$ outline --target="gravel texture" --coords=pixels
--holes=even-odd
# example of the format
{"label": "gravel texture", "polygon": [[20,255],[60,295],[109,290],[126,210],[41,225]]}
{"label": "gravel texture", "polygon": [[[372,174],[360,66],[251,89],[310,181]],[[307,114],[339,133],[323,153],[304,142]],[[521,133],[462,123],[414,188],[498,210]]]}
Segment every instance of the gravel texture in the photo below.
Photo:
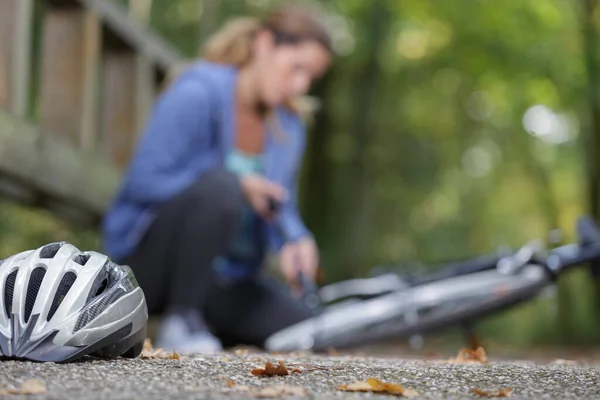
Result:
{"label": "gravel texture", "polygon": [[[399,383],[420,393],[420,398],[442,399],[482,398],[470,392],[472,388],[495,390],[507,387],[513,388],[512,398],[523,399],[600,398],[600,364],[588,363],[570,363],[566,364],[492,360],[487,364],[468,365],[444,364],[431,360],[413,359],[375,358],[352,356],[283,355],[264,354],[239,351],[208,356],[182,356],[180,360],[161,359],[109,360],[93,359],[67,364],[3,361],[0,368],[0,389],[19,387],[22,382],[29,379],[40,379],[47,390],[45,394],[27,396],[19,395],[6,395],[2,398],[77,399],[233,399],[252,398],[254,392],[262,387],[273,385],[287,385],[304,387],[308,394],[302,398],[318,399],[357,398],[396,398],[389,395],[377,395],[370,393],[349,393],[338,390],[337,386],[371,378],[377,378],[386,382]],[[288,364],[305,364],[322,367],[316,370],[304,365],[304,372],[281,377],[256,377],[249,372],[254,368],[263,367],[267,360],[275,363],[282,359]],[[236,383],[232,387],[228,387],[228,379]]]}

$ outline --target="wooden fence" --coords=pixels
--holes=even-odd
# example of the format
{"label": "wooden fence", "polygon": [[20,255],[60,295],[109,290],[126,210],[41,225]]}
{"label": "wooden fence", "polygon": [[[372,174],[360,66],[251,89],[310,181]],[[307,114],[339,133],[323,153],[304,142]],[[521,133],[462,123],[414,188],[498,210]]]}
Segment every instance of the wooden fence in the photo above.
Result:
{"label": "wooden fence", "polygon": [[160,83],[168,69],[182,57],[143,26],[130,18],[126,10],[117,3],[106,0],[0,0],[0,194],[29,205],[44,207],[73,222],[96,225],[118,186],[122,169],[128,161]]}

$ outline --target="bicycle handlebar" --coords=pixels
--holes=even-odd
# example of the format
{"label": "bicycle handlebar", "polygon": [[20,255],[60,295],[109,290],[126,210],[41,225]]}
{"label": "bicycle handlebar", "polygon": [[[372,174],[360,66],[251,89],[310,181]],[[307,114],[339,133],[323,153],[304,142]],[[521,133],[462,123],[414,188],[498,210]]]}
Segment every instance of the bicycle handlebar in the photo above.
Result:
{"label": "bicycle handlebar", "polygon": [[[453,263],[438,271],[422,276],[416,276],[405,278],[409,285],[420,285],[435,281],[497,268],[501,270],[509,271],[518,269],[528,264],[535,263],[544,265],[551,274],[555,277],[569,268],[583,264],[590,264],[594,274],[600,276],[600,229],[590,217],[581,217],[577,222],[577,233],[579,237],[578,243],[572,243],[546,250],[543,242],[539,240],[531,241],[516,251],[509,254],[499,254],[482,256],[460,262]],[[301,299],[307,306],[318,313],[321,307],[320,296],[320,290],[317,284],[304,274],[300,272],[298,276],[298,282],[302,289]]]}
{"label": "bicycle handlebar", "polygon": [[540,257],[541,248],[536,245],[526,245],[520,251],[527,249],[531,255],[528,260],[522,259],[522,261],[541,261],[556,275],[568,268],[588,263],[596,264],[600,263],[600,229],[591,217],[584,216],[579,218],[576,225],[579,242],[560,246],[549,250],[546,256]]}
{"label": "bicycle handlebar", "polygon": [[315,311],[320,311],[321,302],[319,295],[319,288],[317,284],[305,274],[301,270],[298,274],[298,282],[300,283],[302,294],[301,292],[301,297],[304,303],[310,308]]}
{"label": "bicycle handlebar", "polygon": [[589,245],[571,244],[562,246],[551,250],[545,261],[546,264],[553,272],[558,273],[571,267],[587,263],[592,263],[600,260],[600,242],[588,244]]}

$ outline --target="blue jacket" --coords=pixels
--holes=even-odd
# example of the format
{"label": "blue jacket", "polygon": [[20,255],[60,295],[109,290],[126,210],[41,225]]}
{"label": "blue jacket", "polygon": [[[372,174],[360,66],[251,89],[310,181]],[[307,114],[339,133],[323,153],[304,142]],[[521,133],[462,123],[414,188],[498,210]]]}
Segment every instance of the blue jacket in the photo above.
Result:
{"label": "blue jacket", "polygon": [[[130,254],[135,248],[154,219],[157,206],[175,196],[197,180],[202,173],[211,167],[223,165],[225,157],[234,143],[235,127],[235,84],[238,70],[229,66],[200,61],[190,67],[157,98],[151,115],[116,196],[103,221],[103,238],[105,250],[110,257],[118,260]],[[302,161],[305,145],[305,127],[299,116],[282,108],[276,111],[281,129],[280,136],[267,135],[265,147],[265,177],[283,185],[288,190],[290,199],[283,207],[275,223],[264,224],[262,243],[268,243],[276,252],[286,240],[297,240],[310,234],[300,217],[297,207],[297,175]]]}

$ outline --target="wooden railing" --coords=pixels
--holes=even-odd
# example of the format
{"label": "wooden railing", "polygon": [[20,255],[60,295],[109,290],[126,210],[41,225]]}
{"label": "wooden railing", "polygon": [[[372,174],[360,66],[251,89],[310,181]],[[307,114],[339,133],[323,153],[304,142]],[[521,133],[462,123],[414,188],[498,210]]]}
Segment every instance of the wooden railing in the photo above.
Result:
{"label": "wooden railing", "polygon": [[116,190],[123,168],[129,159],[159,86],[168,69],[180,60],[181,56],[139,23],[131,19],[118,3],[106,0],[0,0],[0,194],[24,203],[48,208],[57,214],[74,222],[86,224],[97,224]]}

